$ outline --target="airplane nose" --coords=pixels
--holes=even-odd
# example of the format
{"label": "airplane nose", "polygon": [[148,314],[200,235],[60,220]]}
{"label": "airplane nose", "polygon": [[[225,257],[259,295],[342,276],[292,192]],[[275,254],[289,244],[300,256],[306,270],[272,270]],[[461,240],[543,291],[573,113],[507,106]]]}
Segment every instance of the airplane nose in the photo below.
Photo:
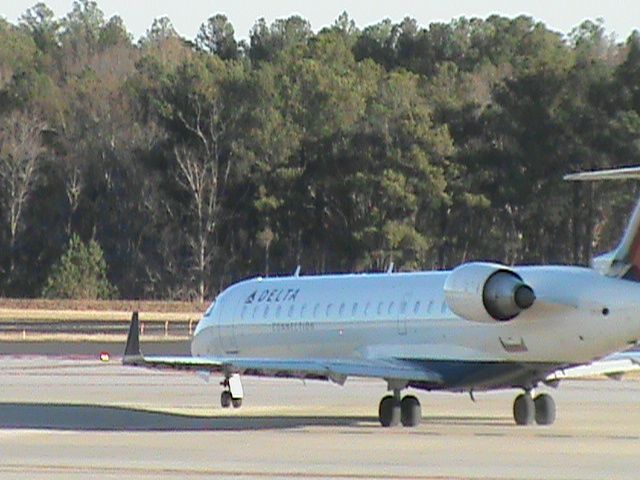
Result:
{"label": "airplane nose", "polygon": [[206,317],[203,317],[199,319],[197,323],[193,333],[193,337],[195,337],[201,332],[204,327]]}
{"label": "airplane nose", "polygon": [[202,356],[206,354],[206,343],[201,335],[199,335],[197,329],[192,339],[190,348],[192,356]]}

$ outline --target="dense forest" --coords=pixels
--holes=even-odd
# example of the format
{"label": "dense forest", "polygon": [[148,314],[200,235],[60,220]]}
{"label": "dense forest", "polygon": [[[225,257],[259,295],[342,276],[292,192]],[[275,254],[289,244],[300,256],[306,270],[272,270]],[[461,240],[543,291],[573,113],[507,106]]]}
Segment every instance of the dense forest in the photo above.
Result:
{"label": "dense forest", "polygon": [[398,270],[441,269],[474,259],[514,263],[588,263],[593,255],[614,246],[639,189],[633,182],[590,185],[562,182],[563,172],[640,163],[640,33],[621,40],[608,35],[599,21],[587,21],[563,35],[526,16],[461,19],[421,26],[409,17],[397,24],[386,20],[359,30],[344,12],[332,26],[314,33],[306,20],[295,15],[270,24],[258,19],[246,40],[239,40],[227,18],[219,13],[204,21],[195,40],[179,37],[168,18],[156,19],[142,38],[134,40],[119,17],[106,18],[94,1],[80,0],[60,19],[42,2],[27,10],[16,25],[0,18],[0,296],[41,296],[71,244],[87,241],[106,269],[111,295],[127,298],[201,299],[211,297],[231,282],[247,276],[289,273],[299,264],[304,273],[382,270],[392,261]]}

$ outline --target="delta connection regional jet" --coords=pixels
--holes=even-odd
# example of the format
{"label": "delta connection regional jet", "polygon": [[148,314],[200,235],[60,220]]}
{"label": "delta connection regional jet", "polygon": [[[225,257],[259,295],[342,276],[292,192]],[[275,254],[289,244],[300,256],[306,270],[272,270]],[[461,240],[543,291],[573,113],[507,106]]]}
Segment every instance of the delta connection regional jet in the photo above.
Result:
{"label": "delta connection regional jet", "polygon": [[[383,378],[390,392],[379,403],[379,422],[384,426],[416,426],[421,420],[421,406],[415,395],[401,395],[407,389],[470,392],[513,388],[522,390],[513,403],[513,418],[518,425],[554,423],[556,403],[548,393],[532,394],[540,384],[556,387],[561,380],[600,372],[614,377],[640,367],[639,356],[625,353],[603,358],[637,343],[640,336],[640,201],[617,248],[595,259],[591,269],[573,266],[510,266],[480,262],[465,263],[449,271],[333,275],[299,276],[299,268],[293,276],[277,278],[256,278],[236,283],[219,294],[198,324],[191,345],[192,356],[143,356],[140,350],[137,313],[133,316],[123,360],[124,365],[217,372],[224,376],[221,406],[240,407],[243,396],[240,375],[325,379],[342,385],[349,376]],[[571,174],[567,180],[590,180],[640,178],[640,167]]]}

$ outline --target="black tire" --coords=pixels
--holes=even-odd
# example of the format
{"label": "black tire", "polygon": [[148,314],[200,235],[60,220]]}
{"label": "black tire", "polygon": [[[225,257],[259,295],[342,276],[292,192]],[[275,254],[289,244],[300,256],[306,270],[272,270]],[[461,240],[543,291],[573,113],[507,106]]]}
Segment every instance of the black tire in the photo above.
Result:
{"label": "black tire", "polygon": [[403,426],[408,427],[414,427],[419,425],[422,419],[421,406],[419,400],[415,396],[411,395],[407,395],[402,399],[401,404],[401,422]]}
{"label": "black tire", "polygon": [[390,427],[398,425],[400,423],[401,411],[400,404],[393,396],[389,395],[382,398],[379,405],[379,421],[383,427]]}
{"label": "black tire", "polygon": [[231,393],[226,390],[221,393],[220,401],[222,409],[223,408],[228,408],[231,406],[232,400]]}
{"label": "black tire", "polygon": [[242,398],[232,398],[231,402],[234,409],[235,408],[240,408],[242,405]]}
{"label": "black tire", "polygon": [[514,419],[517,425],[529,425],[534,422],[536,409],[531,395],[527,393],[523,393],[516,397],[513,407],[513,413]]}
{"label": "black tire", "polygon": [[556,416],[556,407],[555,402],[551,396],[547,394],[540,394],[534,399],[535,411],[535,420],[538,425],[550,425],[554,423]]}

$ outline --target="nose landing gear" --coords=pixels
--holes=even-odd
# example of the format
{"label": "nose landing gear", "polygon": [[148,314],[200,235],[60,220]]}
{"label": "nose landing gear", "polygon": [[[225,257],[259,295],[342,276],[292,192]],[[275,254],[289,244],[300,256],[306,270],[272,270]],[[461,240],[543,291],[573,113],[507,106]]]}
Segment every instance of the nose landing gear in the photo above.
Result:
{"label": "nose landing gear", "polygon": [[222,409],[223,408],[229,408],[231,405],[232,399],[230,391],[226,390],[223,390],[221,394],[220,401]]}
{"label": "nose landing gear", "polygon": [[243,390],[239,374],[234,374],[226,377],[221,383],[224,388],[223,392],[221,393],[220,402],[222,408],[229,408],[231,405],[234,408],[241,408],[243,397]]}

